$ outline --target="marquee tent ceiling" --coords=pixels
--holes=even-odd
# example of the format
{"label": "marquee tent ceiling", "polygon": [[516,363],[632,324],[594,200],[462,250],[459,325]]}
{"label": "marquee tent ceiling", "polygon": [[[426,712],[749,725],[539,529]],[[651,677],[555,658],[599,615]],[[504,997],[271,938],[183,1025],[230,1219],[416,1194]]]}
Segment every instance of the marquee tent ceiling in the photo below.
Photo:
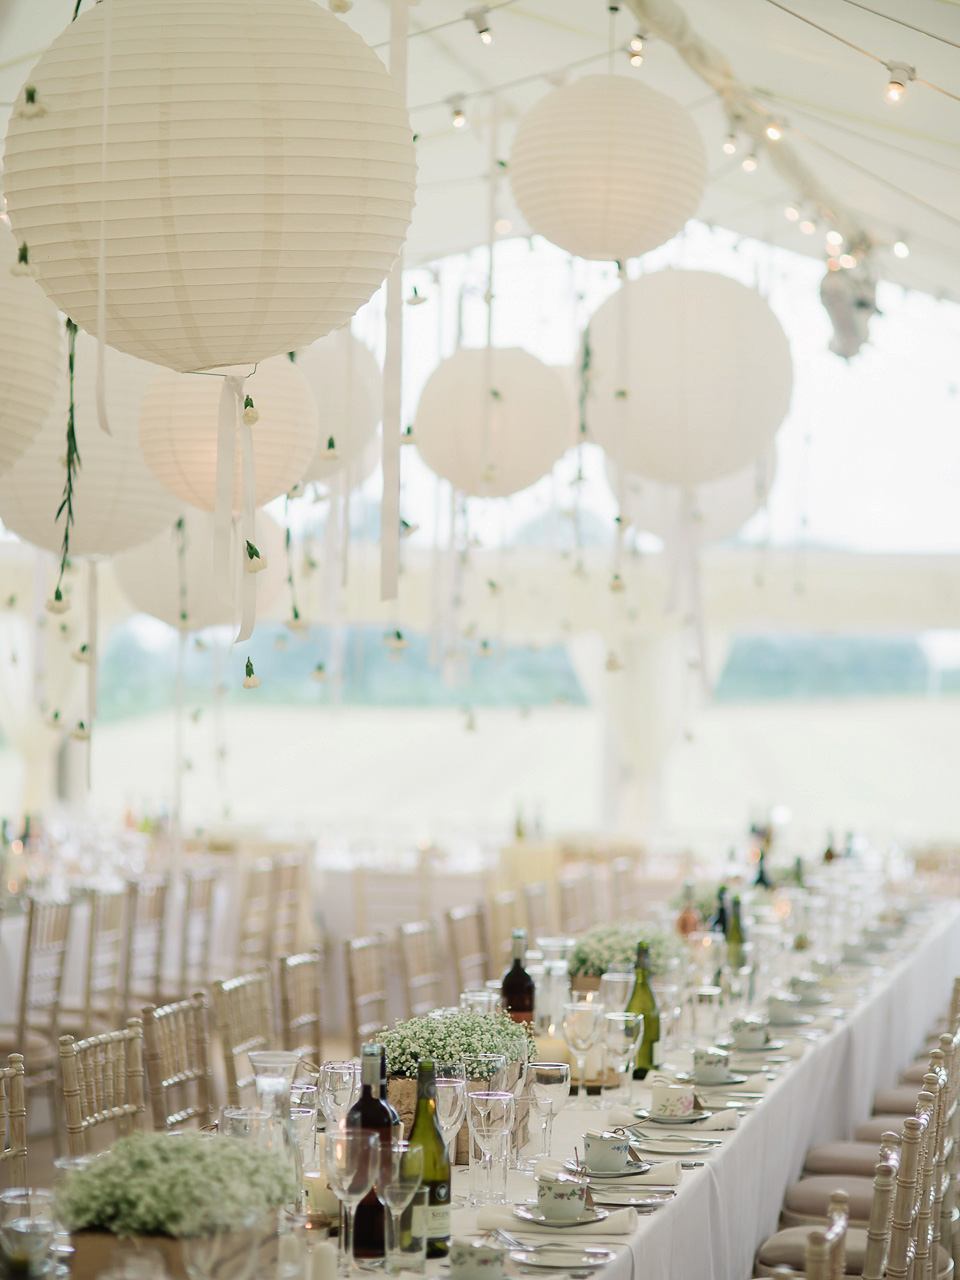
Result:
{"label": "marquee tent ceiling", "polygon": [[[723,55],[754,101],[787,123],[786,140],[820,184],[862,224],[877,244],[874,270],[882,277],[955,300],[960,299],[960,101],[916,82],[908,85],[903,102],[893,107],[883,97],[889,75],[883,66],[766,0],[681,0],[681,8],[694,31]],[[489,91],[498,87],[499,157],[506,157],[517,120],[559,77],[606,71],[610,20],[604,0],[511,0],[490,6],[491,45],[482,44],[472,23],[459,20],[472,0],[423,0],[412,7],[409,52],[409,100],[419,141],[420,187],[407,261],[415,264],[486,243]],[[806,236],[783,215],[785,206],[800,197],[761,152],[756,172],[744,173],[740,163],[749,146],[728,157],[721,148],[730,124],[721,99],[666,40],[649,40],[642,67],[633,69],[622,50],[613,58],[616,73],[641,77],[689,107],[707,143],[711,181],[697,216],[710,223],[822,258],[826,225]],[[789,0],[787,7],[882,59],[913,65],[919,78],[960,96],[960,3],[956,0],[863,0]],[[70,18],[74,0],[0,0],[0,102],[11,103],[34,57]],[[387,41],[389,0],[356,0],[346,19],[373,45]],[[615,41],[620,50],[641,25],[635,14],[670,9],[670,0],[630,0],[615,17]],[[503,181],[497,213],[511,227],[502,236],[527,232]],[[448,97],[464,93],[467,128],[453,129]],[[941,38],[936,39],[878,15],[881,10]],[[900,238],[910,246],[908,259],[894,257],[891,245]]]}

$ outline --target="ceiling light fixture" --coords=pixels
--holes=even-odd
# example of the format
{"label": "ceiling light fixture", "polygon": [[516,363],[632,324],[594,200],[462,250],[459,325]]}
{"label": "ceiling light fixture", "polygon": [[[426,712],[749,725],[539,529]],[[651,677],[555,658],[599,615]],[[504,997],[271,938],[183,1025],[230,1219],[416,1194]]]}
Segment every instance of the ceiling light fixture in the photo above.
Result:
{"label": "ceiling light fixture", "polygon": [[453,117],[452,122],[454,128],[462,129],[466,124],[466,120],[463,110],[464,94],[456,94],[451,96],[446,100],[451,109]]}
{"label": "ceiling light fixture", "polygon": [[884,64],[890,75],[890,79],[884,94],[886,101],[895,105],[900,103],[904,98],[906,85],[915,79],[916,69],[905,63],[896,61]]}
{"label": "ceiling light fixture", "polygon": [[465,17],[472,21],[475,26],[481,42],[487,45],[491,44],[493,39],[488,20],[488,6],[484,4],[476,6],[466,11]]}
{"label": "ceiling light fixture", "polygon": [[794,222],[798,221],[800,218],[800,213],[795,205],[787,205],[784,211],[785,216],[789,221]]}
{"label": "ceiling light fixture", "polygon": [[757,157],[755,151],[752,151],[749,155],[744,158],[742,162],[742,169],[746,172],[752,172],[756,170],[757,166]]}
{"label": "ceiling light fixture", "polygon": [[779,142],[783,136],[783,128],[781,124],[776,121],[772,121],[765,127],[765,135],[770,142]]}
{"label": "ceiling light fixture", "polygon": [[732,132],[727,135],[722,147],[723,151],[727,154],[734,154],[737,149],[737,136]]}
{"label": "ceiling light fixture", "polygon": [[909,256],[910,250],[906,241],[902,239],[898,239],[893,246],[893,254],[899,258],[904,259]]}

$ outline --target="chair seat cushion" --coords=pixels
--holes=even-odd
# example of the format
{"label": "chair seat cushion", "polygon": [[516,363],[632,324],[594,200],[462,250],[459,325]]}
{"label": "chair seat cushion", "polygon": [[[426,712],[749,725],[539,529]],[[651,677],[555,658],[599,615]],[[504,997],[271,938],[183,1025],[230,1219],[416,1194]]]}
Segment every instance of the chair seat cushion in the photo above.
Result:
{"label": "chair seat cushion", "polygon": [[29,1071],[29,1060],[35,1058],[45,1061],[56,1056],[57,1048],[50,1039],[39,1032],[28,1030],[26,1048],[22,1043],[15,1028],[0,1026],[0,1056],[5,1057],[12,1053],[21,1053],[25,1058],[25,1066]]}
{"label": "chair seat cushion", "polygon": [[873,1178],[879,1158],[879,1143],[839,1141],[820,1145],[810,1149],[805,1158],[803,1175],[849,1174]]}
{"label": "chair seat cushion", "polygon": [[869,1219],[873,1194],[873,1178],[846,1174],[828,1174],[805,1178],[789,1187],[784,1198],[784,1212],[806,1218],[826,1220],[827,1211],[830,1198],[834,1191],[843,1190],[848,1194],[851,1221],[866,1223]]}
{"label": "chair seat cushion", "polygon": [[923,1082],[923,1078],[930,1068],[928,1056],[917,1060],[900,1073],[900,1082],[904,1085],[915,1085],[918,1093]]}
{"label": "chair seat cushion", "polygon": [[915,1114],[919,1089],[916,1085],[909,1084],[890,1089],[880,1090],[874,1095],[873,1106],[873,1115],[894,1114],[902,1116],[910,1116]]}
{"label": "chair seat cushion", "polygon": [[885,1132],[891,1132],[899,1135],[902,1131],[904,1115],[879,1114],[857,1126],[854,1132],[854,1141],[859,1142],[874,1142],[878,1148]]}
{"label": "chair seat cushion", "polygon": [[[756,1274],[765,1275],[763,1268],[769,1269],[784,1265],[796,1270],[803,1271],[805,1250],[810,1228],[806,1227],[791,1227],[778,1232],[763,1243],[758,1251]],[[859,1276],[862,1272],[866,1247],[867,1233],[866,1228],[848,1228],[846,1240],[846,1260],[845,1271],[847,1275]],[[938,1277],[942,1277],[952,1271],[952,1260],[943,1248],[938,1246]]]}

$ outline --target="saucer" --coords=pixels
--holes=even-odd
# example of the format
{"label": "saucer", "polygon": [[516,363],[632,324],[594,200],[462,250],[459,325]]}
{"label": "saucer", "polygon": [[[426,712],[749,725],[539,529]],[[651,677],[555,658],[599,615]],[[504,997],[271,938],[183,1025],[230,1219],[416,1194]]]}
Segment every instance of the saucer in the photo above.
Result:
{"label": "saucer", "polygon": [[698,1088],[721,1088],[729,1086],[742,1084],[747,1081],[748,1076],[731,1072],[724,1080],[706,1081],[697,1078],[695,1082]]}
{"label": "saucer", "polygon": [[835,997],[827,993],[816,993],[811,995],[801,997],[801,1005],[809,1007],[832,1003]]}
{"label": "saucer", "polygon": [[634,1111],[634,1115],[645,1121],[666,1125],[683,1125],[695,1123],[712,1115],[712,1111],[706,1110],[696,1111],[683,1116],[669,1117],[653,1116],[647,1109],[639,1108]]}
{"label": "saucer", "polygon": [[609,1211],[601,1208],[587,1208],[580,1217],[575,1219],[568,1219],[549,1217],[536,1206],[518,1205],[514,1208],[514,1216],[521,1220],[543,1226],[560,1228],[573,1227],[604,1221],[609,1215]]}
{"label": "saucer", "polygon": [[732,1037],[726,1038],[717,1041],[718,1046],[728,1049],[733,1054],[762,1054],[770,1052],[775,1052],[785,1047],[787,1042],[783,1040],[769,1040],[762,1046],[755,1048],[749,1048],[736,1045]]}
{"label": "saucer", "polygon": [[550,1272],[575,1271],[602,1268],[617,1257],[614,1251],[602,1248],[591,1248],[579,1249],[573,1246],[553,1246],[546,1244],[529,1249],[512,1249],[508,1256],[526,1269],[546,1270]]}
{"label": "saucer", "polygon": [[651,1166],[646,1162],[631,1159],[622,1170],[601,1172],[591,1170],[587,1167],[578,1166],[574,1160],[564,1160],[564,1168],[568,1171],[591,1179],[606,1180],[635,1176],[647,1172]]}
{"label": "saucer", "polygon": [[639,1135],[633,1142],[638,1148],[659,1155],[686,1156],[712,1152],[721,1147],[724,1140],[720,1137],[706,1141],[692,1135],[672,1135],[661,1137]]}
{"label": "saucer", "polygon": [[809,1014],[800,1014],[790,1020],[775,1020],[771,1016],[771,1025],[780,1028],[796,1027],[806,1025],[814,1021],[813,1015]]}

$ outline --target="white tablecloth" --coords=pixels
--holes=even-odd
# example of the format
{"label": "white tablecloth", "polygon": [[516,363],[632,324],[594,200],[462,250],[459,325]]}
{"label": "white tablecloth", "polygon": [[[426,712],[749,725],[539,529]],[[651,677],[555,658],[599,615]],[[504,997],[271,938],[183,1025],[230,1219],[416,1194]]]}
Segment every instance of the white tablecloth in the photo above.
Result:
{"label": "white tablecloth", "polygon": [[[725,1134],[722,1149],[703,1157],[705,1168],[684,1171],[678,1196],[651,1215],[641,1217],[633,1237],[590,1237],[589,1243],[618,1247],[618,1258],[603,1272],[604,1280],[744,1280],[752,1274],[754,1252],[761,1241],[776,1230],[784,1191],[800,1174],[806,1151],[815,1143],[849,1136],[853,1126],[869,1116],[874,1090],[894,1084],[899,1071],[919,1052],[926,1035],[948,1002],[953,977],[960,972],[960,904],[941,905],[916,922],[882,972],[850,970],[851,979],[869,987],[848,1016],[768,1085],[762,1104],[746,1115],[737,1131]],[[571,1156],[585,1129],[603,1123],[602,1113],[567,1109],[556,1118],[552,1154]],[[535,1197],[531,1177],[511,1173],[507,1193],[516,1202]],[[453,1212],[453,1235],[469,1235],[475,1230],[476,1214],[466,1209]],[[454,1193],[466,1191],[466,1171],[455,1173]],[[636,1085],[634,1102],[648,1100],[647,1091]],[[521,1222],[514,1233],[523,1238]]]}

